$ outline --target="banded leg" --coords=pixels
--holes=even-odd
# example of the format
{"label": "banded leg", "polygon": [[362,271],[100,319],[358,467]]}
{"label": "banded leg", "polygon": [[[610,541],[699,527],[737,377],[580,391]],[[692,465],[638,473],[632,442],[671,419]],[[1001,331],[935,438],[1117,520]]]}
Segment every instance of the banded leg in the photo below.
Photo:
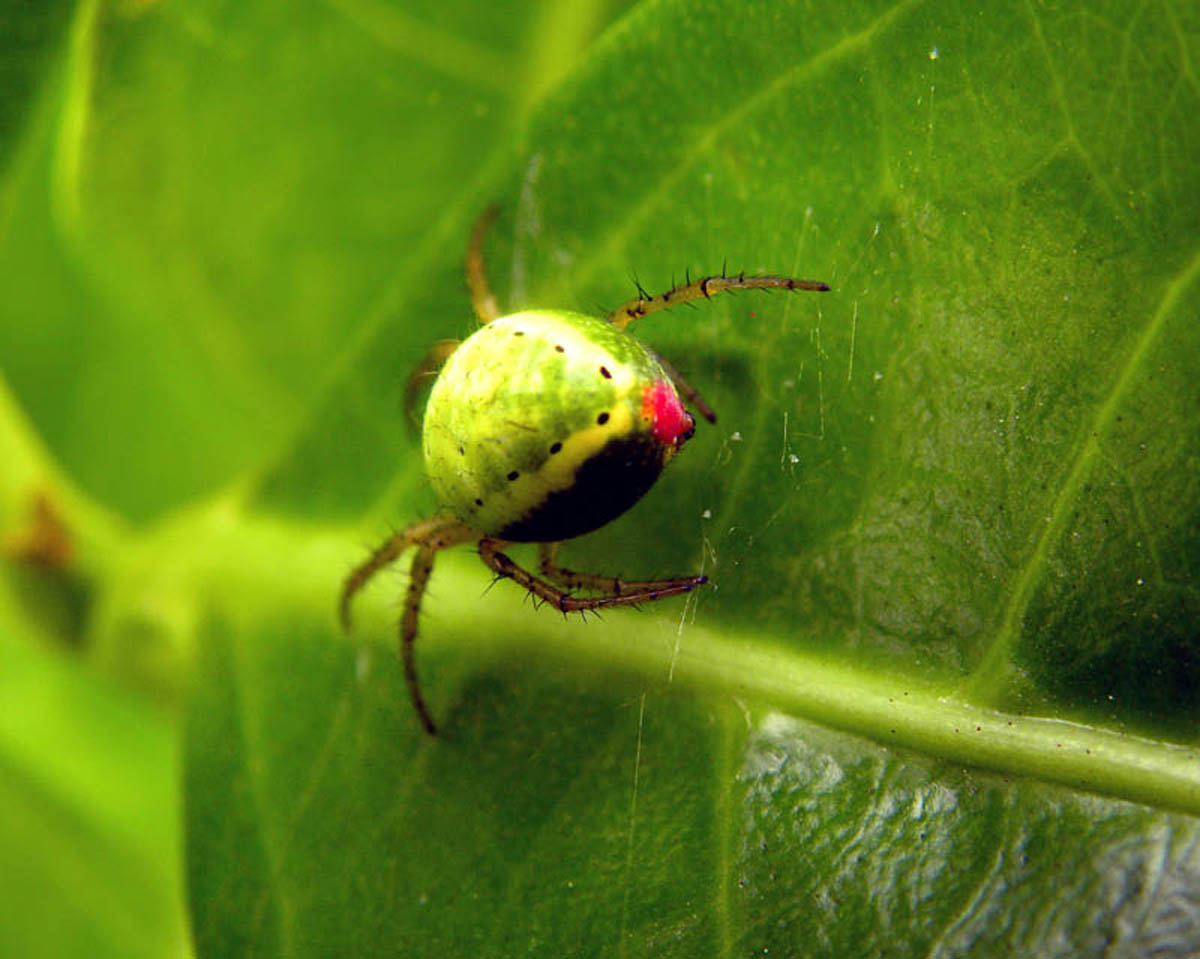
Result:
{"label": "banded leg", "polygon": [[702,576],[663,581],[633,581],[610,576],[591,574],[569,569],[558,565],[557,558],[560,543],[539,543],[539,569],[546,579],[557,584],[567,591],[582,591],[598,593],[604,596],[620,596],[651,591],[665,583],[678,583],[690,581],[696,586],[705,582],[706,578]]}
{"label": "banded leg", "polygon": [[[621,585],[627,588],[621,592],[593,597],[577,597],[528,572],[500,550],[503,542],[489,537],[479,540],[479,553],[484,563],[500,577],[511,579],[539,599],[552,605],[563,613],[578,612],[648,602],[689,592],[708,581],[703,575]],[[572,574],[582,583],[613,584],[619,582],[612,578],[593,576],[586,574]]]}
{"label": "banded leg", "polygon": [[410,375],[405,387],[404,398],[404,406],[406,422],[413,433],[418,433],[420,424],[417,413],[422,390],[426,382],[436,376],[449,357],[461,343],[457,340],[447,339],[437,342],[418,363]]}
{"label": "banded leg", "polygon": [[451,516],[443,515],[417,523],[390,537],[347,577],[342,591],[339,609],[343,628],[350,629],[350,605],[354,596],[375,574],[395,561],[404,550],[416,546],[418,550],[413,560],[404,609],[400,623],[400,652],[410,699],[426,731],[431,735],[436,734],[436,728],[421,692],[415,665],[414,646],[418,630],[420,606],[433,568],[434,557],[442,549],[478,538],[479,533],[463,525]]}
{"label": "banded leg", "polygon": [[344,630],[349,630],[351,625],[350,609],[353,598],[379,571],[393,563],[406,549],[416,546],[428,546],[438,550],[477,538],[479,534],[462,525],[453,516],[441,515],[414,524],[388,538],[362,563],[349,574],[344,582],[339,601],[339,619]]}
{"label": "banded leg", "polygon": [[501,315],[497,301],[487,280],[482,249],[483,240],[488,230],[498,215],[498,206],[492,205],[487,208],[475,223],[470,239],[466,261],[466,278],[474,310],[481,324],[486,324],[496,319]]}
{"label": "banded leg", "polygon": [[420,606],[432,571],[434,559],[439,547],[426,544],[417,550],[411,566],[410,579],[400,626],[400,649],[406,683],[412,704],[424,728],[429,735],[436,735],[436,728],[421,691],[416,670],[414,650],[419,621]]}
{"label": "banded leg", "polygon": [[[487,280],[482,249],[483,239],[498,214],[498,207],[493,205],[487,208],[474,225],[468,247],[465,266],[466,279],[474,312],[482,325],[497,319],[502,314]],[[404,399],[405,416],[410,428],[415,432],[419,425],[417,415],[419,400],[425,381],[437,375],[444,363],[459,345],[460,341],[447,339],[437,342],[415,367],[406,384]]]}
{"label": "banded leg", "polygon": [[748,276],[743,273],[735,276],[718,275],[708,276],[676,286],[661,294],[651,296],[639,288],[639,296],[614,310],[608,317],[609,321],[621,329],[640,318],[675,305],[713,296],[727,291],[754,289],[781,289],[791,291],[828,291],[830,287],[826,283],[773,275]]}

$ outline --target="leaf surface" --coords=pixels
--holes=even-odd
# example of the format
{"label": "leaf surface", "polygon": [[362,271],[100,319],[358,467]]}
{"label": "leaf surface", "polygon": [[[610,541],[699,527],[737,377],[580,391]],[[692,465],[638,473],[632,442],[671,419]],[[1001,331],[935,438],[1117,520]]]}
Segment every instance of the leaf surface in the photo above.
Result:
{"label": "leaf surface", "polygon": [[[184,699],[185,875],[193,943],[201,953],[378,954],[1178,954],[1200,951],[1200,588],[1200,241],[1199,22],[1187,4],[968,7],[948,2],[832,4],[666,0],[623,6],[336,3],[294,11],[290,4],[82,4],[61,33],[61,67],[8,123],[0,276],[6,284],[0,448],[17,467],[1,486],[4,529],[22,530],[34,491],[48,482],[78,543],[77,579],[44,586],[13,564],[12,631],[69,634],[104,669]],[[711,583],[689,597],[579,622],[538,611],[464,549],[440,556],[422,617],[417,666],[443,736],[422,736],[392,650],[404,566],[359,597],[355,638],[341,637],[334,616],[339,581],[375,540],[436,510],[402,414],[407,374],[435,339],[467,336],[474,325],[459,265],[472,220],[493,200],[502,212],[485,245],[488,273],[504,306],[605,311],[645,289],[720,270],[790,274],[830,282],[829,294],[734,294],[644,319],[635,333],[679,368],[719,412],[629,515],[563,549],[569,566],[637,579],[704,570]],[[50,610],[81,589],[79,621]]]}

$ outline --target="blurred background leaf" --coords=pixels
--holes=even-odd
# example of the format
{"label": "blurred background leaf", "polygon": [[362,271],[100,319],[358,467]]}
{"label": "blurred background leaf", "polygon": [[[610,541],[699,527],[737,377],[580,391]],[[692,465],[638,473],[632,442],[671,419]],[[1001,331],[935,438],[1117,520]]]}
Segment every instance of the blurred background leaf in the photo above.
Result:
{"label": "blurred background leaf", "polygon": [[[4,953],[566,954],[1193,953],[1199,950],[1200,400],[1200,151],[1197,13],[1188,5],[801,4],[712,0],[567,4],[114,2],[7,6],[2,43],[0,242],[0,528],[6,552],[0,601],[5,901],[19,904],[0,941]],[[472,329],[460,263],[471,221],[492,201],[503,210],[485,250],[503,304],[603,310],[691,271],[786,272],[832,283],[829,295],[738,295],[647,319],[637,333],[684,371],[721,413],[630,515],[566,549],[569,564],[632,577],[707,571],[713,582],[687,601],[565,624],[497,586],[466,549],[440,559],[422,625],[419,666],[444,738],[421,736],[391,650],[400,574],[364,595],[357,643],[339,636],[332,616],[339,581],[367,544],[436,508],[401,413],[406,374],[431,341]]]}

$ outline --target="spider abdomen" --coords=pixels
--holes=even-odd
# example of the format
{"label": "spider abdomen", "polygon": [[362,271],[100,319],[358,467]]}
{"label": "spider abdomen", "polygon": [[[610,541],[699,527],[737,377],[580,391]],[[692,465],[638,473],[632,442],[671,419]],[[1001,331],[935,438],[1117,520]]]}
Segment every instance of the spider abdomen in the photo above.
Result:
{"label": "spider abdomen", "polygon": [[424,451],[429,479],[442,505],[464,523],[487,534],[514,541],[544,542],[570,538],[599,528],[631,507],[653,484],[672,455],[692,433],[693,423],[657,359],[635,339],[604,320],[565,311],[528,311],[501,318],[481,327],[450,356],[431,392],[424,419]]}

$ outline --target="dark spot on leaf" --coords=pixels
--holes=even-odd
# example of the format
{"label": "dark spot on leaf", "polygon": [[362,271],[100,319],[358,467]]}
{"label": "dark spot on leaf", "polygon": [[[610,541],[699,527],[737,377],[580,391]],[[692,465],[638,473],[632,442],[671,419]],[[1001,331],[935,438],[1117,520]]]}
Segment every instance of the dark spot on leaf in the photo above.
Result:
{"label": "dark spot on leaf", "polygon": [[507,474],[507,479],[510,481],[515,481],[519,476],[519,472],[514,470]]}
{"label": "dark spot on leaf", "polygon": [[609,412],[603,412],[598,415],[597,420],[596,419],[597,424],[602,425],[608,422],[609,418]]}
{"label": "dark spot on leaf", "polygon": [[556,351],[561,353],[565,353],[565,348],[561,345],[557,345],[556,343],[555,348]]}
{"label": "dark spot on leaf", "polygon": [[612,375],[610,371],[605,366],[601,366],[599,371],[603,378],[607,379],[611,379]]}
{"label": "dark spot on leaf", "polygon": [[550,447],[549,451],[551,455],[556,454],[562,450],[562,442],[556,442]]}

